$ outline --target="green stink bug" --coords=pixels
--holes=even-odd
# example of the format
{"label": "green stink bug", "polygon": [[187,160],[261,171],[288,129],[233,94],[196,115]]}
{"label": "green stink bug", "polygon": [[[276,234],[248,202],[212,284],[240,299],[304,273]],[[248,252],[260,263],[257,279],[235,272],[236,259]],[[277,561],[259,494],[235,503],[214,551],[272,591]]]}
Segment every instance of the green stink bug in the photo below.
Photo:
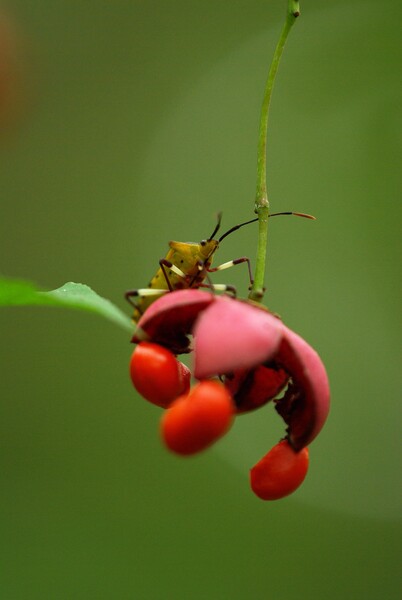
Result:
{"label": "green stink bug", "polygon": [[[213,256],[217,250],[221,241],[230,234],[245,225],[255,222],[258,218],[237,225],[228,230],[218,239],[214,239],[220,227],[221,221],[221,214],[219,214],[217,224],[208,239],[197,242],[181,242],[173,241],[169,242],[169,250],[165,258],[159,261],[160,267],[146,288],[127,291],[125,297],[134,308],[133,321],[136,322],[151,303],[161,295],[177,289],[202,287],[202,286],[221,291],[229,291],[236,293],[233,287],[222,284],[203,283],[210,273],[226,269],[243,262],[247,262],[250,281],[252,284],[252,278],[250,262],[246,256],[226,262],[215,268],[211,267]],[[132,298],[137,298],[136,302]]]}
{"label": "green stink bug", "polygon": [[[235,295],[236,291],[232,285],[205,283],[209,273],[223,270],[242,263],[247,263],[250,285],[252,285],[253,281],[249,257],[241,257],[224,263],[216,267],[211,267],[213,257],[223,239],[233,232],[246,225],[258,221],[258,217],[232,227],[217,239],[214,238],[220,228],[221,222],[221,213],[219,213],[217,223],[212,233],[208,239],[197,242],[181,242],[173,241],[169,242],[169,250],[166,256],[159,261],[159,269],[146,288],[130,290],[125,293],[125,298],[134,308],[133,321],[137,322],[146,309],[161,295],[179,289],[205,287],[219,291],[229,291]],[[283,215],[294,215],[314,219],[311,215],[293,212],[282,212],[269,215],[269,217]]]}

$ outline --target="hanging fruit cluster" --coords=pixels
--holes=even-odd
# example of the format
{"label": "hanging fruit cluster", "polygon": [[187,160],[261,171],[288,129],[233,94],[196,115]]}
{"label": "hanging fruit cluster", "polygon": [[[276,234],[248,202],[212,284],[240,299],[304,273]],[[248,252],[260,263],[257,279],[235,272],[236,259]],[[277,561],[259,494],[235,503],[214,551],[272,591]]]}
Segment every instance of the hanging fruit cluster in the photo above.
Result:
{"label": "hanging fruit cluster", "polygon": [[[259,409],[272,400],[287,427],[285,437],[264,456],[250,471],[250,485],[255,494],[263,500],[275,500],[289,495],[299,487],[307,473],[309,460],[308,447],[324,425],[329,409],[329,387],[325,369],[317,353],[302,339],[268,311],[251,303],[213,294],[195,289],[173,291],[153,302],[140,319],[132,341],[137,344],[130,361],[130,375],[135,388],[146,400],[165,409],[161,421],[161,436],[168,449],[177,454],[187,456],[203,451],[228,432],[235,417],[249,411]],[[177,359],[177,354],[192,351],[193,364],[192,371]],[[191,377],[196,380],[191,388]]]}

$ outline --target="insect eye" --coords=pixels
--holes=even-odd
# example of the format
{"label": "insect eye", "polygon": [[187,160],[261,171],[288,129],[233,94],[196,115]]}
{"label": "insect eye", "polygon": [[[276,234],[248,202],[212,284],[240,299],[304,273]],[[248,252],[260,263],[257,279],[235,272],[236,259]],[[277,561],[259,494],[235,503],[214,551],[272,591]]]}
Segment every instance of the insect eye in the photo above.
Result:
{"label": "insect eye", "polygon": [[207,241],[206,240],[202,240],[200,243],[201,246],[205,246],[207,243]]}

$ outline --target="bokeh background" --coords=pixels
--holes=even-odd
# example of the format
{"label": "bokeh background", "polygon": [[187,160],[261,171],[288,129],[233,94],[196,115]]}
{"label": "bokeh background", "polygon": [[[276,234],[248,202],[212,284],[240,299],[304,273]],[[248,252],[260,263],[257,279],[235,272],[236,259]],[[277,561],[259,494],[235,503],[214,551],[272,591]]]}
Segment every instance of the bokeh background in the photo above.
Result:
{"label": "bokeh background", "polygon": [[[399,437],[400,241],[401,215],[398,202],[400,139],[400,38],[396,20],[401,8],[396,0],[341,0],[331,3],[312,0],[302,3],[302,15],[291,33],[275,88],[270,122],[268,175],[272,211],[295,210],[316,214],[317,222],[285,217],[271,221],[267,275],[267,303],[320,352],[328,368],[334,402],[327,426],[311,448],[311,469],[303,487],[294,495],[277,503],[262,503],[248,489],[248,469],[282,436],[284,426],[271,407],[239,419],[226,439],[201,456],[183,461],[164,451],[158,437],[159,410],[137,397],[128,379],[127,364],[132,349],[125,332],[90,314],[43,308],[1,310],[1,596],[4,600],[95,599],[292,600],[303,598],[366,600],[399,598],[401,465]],[[146,285],[171,239],[196,242],[211,233],[218,209],[223,211],[225,228],[253,217],[259,111],[267,69],[284,16],[286,1],[138,0],[14,0],[2,6],[12,20],[12,42],[6,41],[13,91],[2,109],[0,148],[0,271],[5,275],[27,278],[53,290],[69,280],[86,283],[125,309],[124,290]],[[255,257],[256,231],[251,225],[228,238],[219,250],[221,261],[244,255]],[[240,267],[214,277],[246,292],[246,271]]]}

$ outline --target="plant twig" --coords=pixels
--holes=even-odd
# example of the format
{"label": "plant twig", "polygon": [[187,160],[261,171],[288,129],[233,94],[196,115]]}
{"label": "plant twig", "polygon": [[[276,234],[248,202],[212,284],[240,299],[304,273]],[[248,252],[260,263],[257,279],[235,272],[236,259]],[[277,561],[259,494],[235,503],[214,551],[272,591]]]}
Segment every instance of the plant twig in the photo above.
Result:
{"label": "plant twig", "polygon": [[249,298],[255,301],[261,301],[264,293],[264,284],[266,256],[268,233],[269,202],[267,188],[266,161],[268,121],[270,104],[273,89],[280,61],[287,38],[292,27],[296,19],[300,14],[300,9],[299,2],[294,0],[288,0],[288,7],[285,21],[274,54],[271,64],[265,88],[261,112],[258,146],[257,169],[257,184],[255,204],[255,211],[259,219],[259,230],[258,237],[257,258],[254,282],[249,295]]}

